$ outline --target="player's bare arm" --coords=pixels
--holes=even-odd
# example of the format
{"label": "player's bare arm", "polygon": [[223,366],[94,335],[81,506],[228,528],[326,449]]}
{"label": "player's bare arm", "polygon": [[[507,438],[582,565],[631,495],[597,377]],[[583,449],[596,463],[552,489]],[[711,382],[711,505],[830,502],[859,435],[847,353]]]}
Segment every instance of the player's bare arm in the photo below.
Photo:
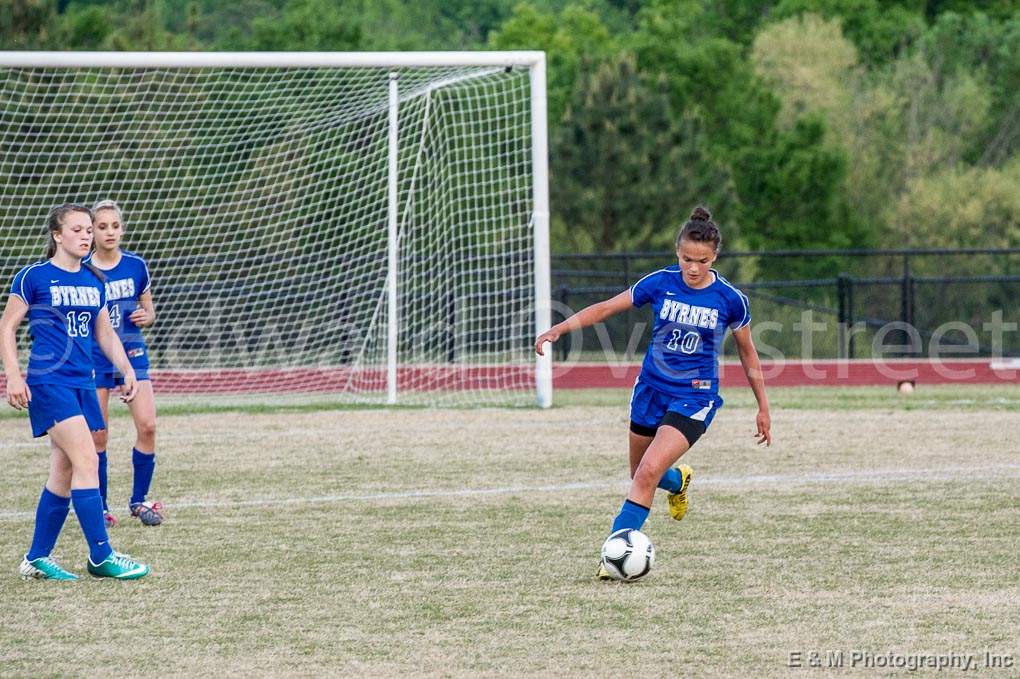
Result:
{"label": "player's bare arm", "polygon": [[758,404],[758,412],[756,418],[756,435],[759,444],[771,445],[771,422],[768,399],[765,391],[764,378],[758,354],[753,342],[750,326],[745,326],[732,332],[737,348],[739,358],[749,384]]}
{"label": "player's bare arm", "polygon": [[146,291],[138,297],[139,307],[130,314],[129,318],[135,325],[141,328],[150,328],[155,324],[156,318],[156,314],[152,295],[150,291]]}
{"label": "player's bare arm", "polygon": [[104,307],[100,312],[96,320],[96,340],[103,352],[124,376],[124,382],[121,388],[121,397],[124,402],[129,402],[136,396],[137,384],[134,370],[112,325],[108,310]]}
{"label": "player's bare arm", "polygon": [[9,297],[0,322],[0,353],[5,371],[7,400],[12,407],[19,410],[26,408],[31,398],[31,392],[21,373],[17,355],[16,340],[16,330],[28,312],[28,306],[24,301],[15,295]]}
{"label": "player's bare arm", "polygon": [[535,350],[538,355],[544,355],[544,344],[548,342],[555,343],[561,336],[570,332],[592,326],[628,309],[632,306],[631,291],[627,289],[611,298],[586,307],[557,324],[536,338]]}

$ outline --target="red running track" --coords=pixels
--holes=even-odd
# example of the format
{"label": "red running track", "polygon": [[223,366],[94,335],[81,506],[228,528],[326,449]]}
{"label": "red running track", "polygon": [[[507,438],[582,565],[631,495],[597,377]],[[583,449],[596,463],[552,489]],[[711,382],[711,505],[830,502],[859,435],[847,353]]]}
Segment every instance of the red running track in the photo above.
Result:
{"label": "red running track", "polygon": [[[862,360],[828,360],[763,362],[766,384],[773,386],[849,386],[894,385],[904,380],[922,384],[1011,384],[1020,386],[1020,359],[933,360],[894,359],[882,361]],[[154,387],[159,394],[223,394],[384,392],[386,387],[386,369],[314,368],[151,371]],[[457,367],[453,366],[403,366],[398,371],[398,389],[414,391],[448,391],[490,389],[534,389],[533,367],[528,366]],[[609,365],[605,364],[555,364],[554,369],[554,389],[627,388],[632,386],[640,370],[640,364]],[[722,363],[721,381],[722,387],[743,386],[746,382],[740,363]],[[0,389],[6,384],[0,374]]]}
{"label": "red running track", "polygon": [[[891,359],[882,361],[862,360],[824,360],[772,362],[763,360],[762,365],[767,386],[866,386],[895,385],[903,380],[923,384],[1020,384],[1020,359],[1002,359],[925,360],[905,359]],[[610,366],[603,364],[578,364],[571,367],[558,365],[554,370],[554,389],[631,387],[640,371],[640,364]],[[739,362],[727,362],[720,365],[721,386],[726,387],[746,385],[747,381]]]}

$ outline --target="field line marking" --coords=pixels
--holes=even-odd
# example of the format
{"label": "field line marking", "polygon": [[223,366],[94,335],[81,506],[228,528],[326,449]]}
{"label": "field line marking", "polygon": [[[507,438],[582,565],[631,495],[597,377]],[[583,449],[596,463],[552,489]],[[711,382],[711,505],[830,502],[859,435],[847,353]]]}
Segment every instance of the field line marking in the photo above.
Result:
{"label": "field line marking", "polygon": [[[715,476],[697,479],[697,487],[715,487],[722,488],[769,484],[813,485],[840,484],[872,485],[898,481],[916,482],[923,481],[942,481],[958,479],[989,479],[1020,478],[1020,464],[1006,464],[993,466],[926,469],[888,469],[817,472],[767,475]],[[463,497],[608,489],[626,487],[626,479],[529,486],[515,486],[480,488],[427,489],[370,493],[358,493],[243,500],[187,499],[165,505],[171,509],[198,509],[228,507],[263,507],[346,502],[365,502],[425,498]],[[34,511],[0,511],[0,520],[22,520],[34,518]]]}

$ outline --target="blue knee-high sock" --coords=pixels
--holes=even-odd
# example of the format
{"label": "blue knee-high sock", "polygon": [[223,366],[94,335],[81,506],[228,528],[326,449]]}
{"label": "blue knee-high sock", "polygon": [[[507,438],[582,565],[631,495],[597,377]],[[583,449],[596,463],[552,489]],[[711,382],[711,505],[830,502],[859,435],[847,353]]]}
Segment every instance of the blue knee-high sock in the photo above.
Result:
{"label": "blue knee-high sock", "polygon": [[108,511],[109,507],[108,500],[108,484],[107,467],[108,463],[106,450],[98,452],[98,465],[99,489],[103,504],[104,511]]}
{"label": "blue knee-high sock", "polygon": [[38,503],[32,545],[26,557],[30,561],[42,557],[49,556],[55,545],[69,511],[70,498],[56,495],[44,487]]}
{"label": "blue knee-high sock", "polygon": [[109,544],[102,507],[102,500],[98,487],[85,489],[72,489],[71,496],[75,511],[89,547],[90,559],[93,564],[99,564],[107,558],[113,551]]}
{"label": "blue knee-high sock", "polygon": [[674,494],[679,493],[683,485],[681,473],[675,468],[670,468],[662,476],[658,483],[658,488],[663,489]]}
{"label": "blue knee-high sock", "polygon": [[132,460],[134,472],[133,479],[133,489],[130,504],[144,502],[145,498],[148,493],[155,466],[155,453],[146,454],[141,452],[136,449],[132,449]]}
{"label": "blue knee-high sock", "polygon": [[627,499],[623,504],[619,512],[612,525],[612,532],[627,528],[640,530],[647,518],[651,509]]}

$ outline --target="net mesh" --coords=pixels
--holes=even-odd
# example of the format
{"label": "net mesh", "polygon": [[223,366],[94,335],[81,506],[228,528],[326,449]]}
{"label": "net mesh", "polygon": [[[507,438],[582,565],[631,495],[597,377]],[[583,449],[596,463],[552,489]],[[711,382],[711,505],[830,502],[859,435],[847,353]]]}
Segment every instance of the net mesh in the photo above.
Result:
{"label": "net mesh", "polygon": [[157,69],[0,69],[0,187],[5,227],[0,242],[0,262],[6,280],[41,253],[47,209],[65,201],[88,203],[111,197],[123,206],[126,231],[123,247],[148,259],[159,322],[146,332],[155,390],[165,394],[334,393],[354,403],[385,400],[387,348],[388,98],[390,74],[397,73],[400,96],[398,172],[399,276],[398,401],[430,404],[531,403],[534,399],[534,363],[530,348],[534,325],[530,85],[528,68],[427,68]]}

